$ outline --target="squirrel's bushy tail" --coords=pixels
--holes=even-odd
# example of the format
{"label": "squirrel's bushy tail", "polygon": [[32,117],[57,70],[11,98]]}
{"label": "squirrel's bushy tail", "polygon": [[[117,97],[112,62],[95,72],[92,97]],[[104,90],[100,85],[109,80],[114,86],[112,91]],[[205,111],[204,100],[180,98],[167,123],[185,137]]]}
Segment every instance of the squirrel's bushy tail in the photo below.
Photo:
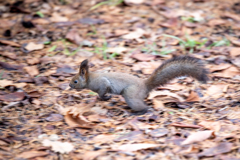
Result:
{"label": "squirrel's bushy tail", "polygon": [[200,59],[188,56],[180,56],[168,60],[166,61],[154,71],[150,77],[146,80],[146,84],[148,91],[150,91],[156,87],[162,85],[166,84],[169,81],[175,78],[182,76],[189,76],[194,78],[200,81],[205,82],[210,79],[208,77],[209,72],[208,71],[204,66],[201,60]]}

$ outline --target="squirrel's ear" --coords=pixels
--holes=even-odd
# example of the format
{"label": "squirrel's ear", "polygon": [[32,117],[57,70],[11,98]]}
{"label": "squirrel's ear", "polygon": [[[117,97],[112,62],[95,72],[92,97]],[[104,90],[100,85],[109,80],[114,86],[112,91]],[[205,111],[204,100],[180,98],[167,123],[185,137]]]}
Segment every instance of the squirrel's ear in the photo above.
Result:
{"label": "squirrel's ear", "polygon": [[83,78],[87,78],[88,74],[88,61],[86,58],[85,60],[81,62],[79,72],[80,76],[85,77]]}

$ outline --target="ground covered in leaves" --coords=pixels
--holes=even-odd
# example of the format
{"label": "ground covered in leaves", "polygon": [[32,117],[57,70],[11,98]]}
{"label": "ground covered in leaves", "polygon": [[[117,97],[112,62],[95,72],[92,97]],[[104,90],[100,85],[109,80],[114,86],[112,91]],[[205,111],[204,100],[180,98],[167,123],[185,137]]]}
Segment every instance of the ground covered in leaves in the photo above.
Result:
{"label": "ground covered in leaves", "polygon": [[[0,2],[0,133],[0,160],[10,159],[21,160],[25,159],[40,160],[62,159],[105,160],[147,159],[152,160],[167,159],[209,159],[232,160],[240,159],[240,110],[239,106],[240,94],[240,2],[232,0],[140,0],[111,0],[103,1],[93,0],[89,1],[85,0],[9,0]],[[206,84],[201,84],[188,77],[181,77],[155,89],[145,101],[151,108],[148,113],[140,116],[131,115],[131,111],[121,96],[115,95],[108,101],[100,101],[96,94],[89,90],[76,91],[69,89],[68,85],[71,78],[77,71],[81,61],[88,58],[90,62],[90,70],[106,72],[124,72],[145,78],[151,74],[163,61],[175,56],[187,54],[202,59],[210,71],[211,80]]]}

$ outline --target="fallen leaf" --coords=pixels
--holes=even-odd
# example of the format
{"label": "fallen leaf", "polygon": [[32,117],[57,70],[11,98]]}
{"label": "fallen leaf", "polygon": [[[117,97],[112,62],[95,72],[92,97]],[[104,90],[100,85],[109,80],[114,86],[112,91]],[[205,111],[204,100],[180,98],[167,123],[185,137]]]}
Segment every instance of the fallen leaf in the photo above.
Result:
{"label": "fallen leaf", "polygon": [[86,50],[80,49],[76,54],[77,56],[84,57],[90,57],[94,55],[94,53]]}
{"label": "fallen leaf", "polygon": [[53,16],[49,19],[53,22],[67,22],[68,20],[68,18],[60,15],[60,14],[55,12],[51,15]]}
{"label": "fallen leaf", "polygon": [[20,154],[16,156],[19,158],[30,159],[38,157],[42,157],[48,155],[49,155],[49,153],[44,151],[25,151],[27,152],[23,152]]}
{"label": "fallen leaf", "polygon": [[157,138],[167,135],[169,133],[168,129],[164,128],[159,128],[154,130],[153,130],[150,132],[148,133],[153,137],[157,137]]}
{"label": "fallen leaf", "polygon": [[152,74],[154,70],[158,67],[159,67],[160,63],[158,62],[137,62],[139,63],[135,63],[132,68],[132,70],[136,71],[143,70],[141,71],[145,74]]}
{"label": "fallen leaf", "polygon": [[134,142],[138,141],[142,141],[146,139],[141,131],[132,131],[130,132],[122,135],[118,135],[115,139],[114,141],[118,142],[121,141],[136,141]]}
{"label": "fallen leaf", "polygon": [[23,92],[15,92],[13,93],[12,93],[4,95],[0,95],[0,100],[10,102],[20,101],[24,99],[25,97],[25,93]]}
{"label": "fallen leaf", "polygon": [[33,98],[38,98],[42,96],[42,95],[39,91],[35,90],[35,91],[26,92],[29,94],[27,95]]}
{"label": "fallen leaf", "polygon": [[195,129],[201,128],[201,126],[189,124],[179,123],[181,122],[174,122],[176,123],[171,123],[170,126],[172,126],[184,128],[197,128]]}
{"label": "fallen leaf", "polygon": [[232,63],[237,66],[240,67],[240,57],[236,57],[230,61],[232,62]]}
{"label": "fallen leaf", "polygon": [[139,150],[153,148],[159,147],[162,145],[158,144],[143,143],[139,143],[137,144],[130,144],[122,145],[116,148],[116,150],[128,152],[138,151]]}
{"label": "fallen leaf", "polygon": [[222,14],[224,15],[222,16],[229,18],[230,18],[236,21],[240,21],[240,16],[237,14],[226,12]]}
{"label": "fallen leaf", "polygon": [[4,69],[11,70],[20,70],[24,67],[21,65],[16,65],[4,62],[0,62],[0,66],[4,68]]}
{"label": "fallen leaf", "polygon": [[49,20],[41,18],[35,18],[37,19],[33,19],[32,22],[35,24],[40,24],[43,25],[48,24],[51,22]]}
{"label": "fallen leaf", "polygon": [[145,31],[143,29],[139,28],[136,29],[136,30],[127,34],[122,36],[124,39],[138,39],[144,35],[145,33]]}
{"label": "fallen leaf", "polygon": [[217,77],[231,78],[240,74],[240,72],[237,67],[232,66],[224,70],[219,73],[214,73],[213,75]]}
{"label": "fallen leaf", "polygon": [[52,141],[48,139],[44,139],[42,142],[44,147],[45,146],[49,146],[53,148],[51,149],[55,152],[57,152],[62,153],[62,154],[71,152],[74,148],[74,147],[71,143],[67,142],[53,141]]}
{"label": "fallen leaf", "polygon": [[31,42],[27,44],[24,48],[29,51],[39,50],[44,48],[44,45],[43,44],[39,44],[32,42]]}
{"label": "fallen leaf", "polygon": [[119,135],[113,134],[101,134],[96,136],[90,141],[93,143],[109,143],[113,142],[115,138],[119,137]]}
{"label": "fallen leaf", "polygon": [[207,95],[214,97],[217,97],[223,93],[225,88],[229,85],[219,84],[217,85],[211,85],[211,86],[207,88],[207,93],[206,91]]}
{"label": "fallen leaf", "polygon": [[231,49],[230,52],[231,57],[233,58],[240,55],[240,47],[235,47]]}
{"label": "fallen leaf", "polygon": [[221,71],[231,67],[232,65],[228,63],[223,63],[225,64],[217,65],[210,65],[206,68],[209,68],[210,72]]}
{"label": "fallen leaf", "polygon": [[239,47],[240,45],[240,41],[238,40],[230,39],[231,43],[234,44],[234,45]]}
{"label": "fallen leaf", "polygon": [[127,51],[127,48],[125,47],[111,47],[113,48],[109,48],[105,51],[111,53],[116,53],[120,54]]}
{"label": "fallen leaf", "polygon": [[214,132],[209,130],[207,131],[201,131],[193,133],[187,137],[187,139],[182,142],[182,145],[190,144],[193,143],[203,141],[211,137],[211,135],[212,137]]}
{"label": "fallen leaf", "polygon": [[32,77],[37,76],[35,75],[39,75],[39,71],[37,67],[38,66],[26,66],[28,67],[24,67],[24,70]]}
{"label": "fallen leaf", "polygon": [[28,58],[27,61],[28,64],[33,65],[40,63],[40,62],[39,58]]}
{"label": "fallen leaf", "polygon": [[13,86],[15,86],[17,88],[22,88],[28,85],[26,84],[28,83],[14,83]]}
{"label": "fallen leaf", "polygon": [[78,31],[77,29],[71,29],[66,35],[66,39],[73,43],[78,44],[76,45],[80,45],[82,43],[83,39],[79,36]]}
{"label": "fallen leaf", "polygon": [[82,24],[86,24],[90,25],[101,24],[105,22],[105,21],[101,19],[96,19],[87,17],[85,18],[79,19],[78,22]]}
{"label": "fallen leaf", "polygon": [[59,67],[56,72],[57,73],[76,73],[76,71],[71,67],[67,65],[62,65],[64,66]]}
{"label": "fallen leaf", "polygon": [[199,125],[204,127],[205,128],[212,130],[216,132],[219,132],[220,128],[221,130],[221,125],[219,121],[201,121],[199,124]]}
{"label": "fallen leaf", "polygon": [[193,91],[191,91],[188,97],[185,101],[188,102],[195,102],[200,100],[200,99],[197,93]]}
{"label": "fallen leaf", "polygon": [[1,87],[5,88],[6,86],[13,85],[13,81],[7,80],[3,79],[5,80],[0,80],[0,87]]}
{"label": "fallen leaf", "polygon": [[209,21],[208,24],[209,26],[213,26],[225,24],[227,22],[225,20],[221,19],[213,19]]}
{"label": "fallen leaf", "polygon": [[83,104],[80,104],[75,107],[63,108],[59,108],[60,112],[64,115],[64,118],[66,122],[69,126],[74,128],[75,127],[79,127],[89,129],[93,128],[95,125],[91,123],[91,122],[87,120],[87,118],[83,116],[84,113],[91,112],[91,107],[96,103],[94,102],[82,107]]}
{"label": "fallen leaf", "polygon": [[140,4],[144,3],[145,0],[125,0],[123,1],[127,4]]}
{"label": "fallen leaf", "polygon": [[0,40],[0,43],[8,45],[15,47],[21,47],[21,45],[13,41],[5,40]]}
{"label": "fallen leaf", "polygon": [[232,150],[233,144],[228,142],[223,142],[217,145],[217,146],[206,149],[197,155],[201,157],[204,156],[206,157],[213,156],[221,154],[230,152]]}
{"label": "fallen leaf", "polygon": [[136,59],[140,61],[150,61],[155,59],[156,57],[154,55],[139,53],[135,53],[137,54],[134,54],[130,57]]}
{"label": "fallen leaf", "polygon": [[41,101],[37,99],[33,99],[32,102],[32,103],[38,106],[41,104]]}
{"label": "fallen leaf", "polygon": [[87,160],[93,160],[102,155],[106,152],[104,149],[100,149],[102,150],[92,151],[85,151],[84,154],[78,155],[77,154],[76,159]]}
{"label": "fallen leaf", "polygon": [[47,121],[51,122],[55,122],[62,121],[63,120],[63,116],[59,114],[51,114],[49,117],[45,118]]}
{"label": "fallen leaf", "polygon": [[154,103],[153,108],[156,110],[161,110],[165,108],[164,104],[161,100],[154,98],[153,101],[153,105]]}
{"label": "fallen leaf", "polygon": [[102,107],[92,107],[91,110],[92,111],[100,115],[106,115],[108,111],[107,109],[103,109]]}
{"label": "fallen leaf", "polygon": [[1,53],[1,55],[11,59],[14,60],[18,59],[17,58],[17,55],[13,53],[9,52],[5,52]]}
{"label": "fallen leaf", "polygon": [[161,96],[167,96],[175,98],[177,101],[184,102],[184,99],[176,94],[177,93],[173,93],[169,91],[154,91],[150,92],[150,93],[147,99],[151,99],[150,100],[154,98],[154,97]]}

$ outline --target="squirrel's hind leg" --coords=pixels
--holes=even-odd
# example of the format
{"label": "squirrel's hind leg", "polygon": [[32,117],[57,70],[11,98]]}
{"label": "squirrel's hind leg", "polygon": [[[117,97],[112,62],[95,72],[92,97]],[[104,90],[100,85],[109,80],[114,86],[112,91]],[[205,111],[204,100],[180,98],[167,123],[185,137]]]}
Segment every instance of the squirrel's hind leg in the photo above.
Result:
{"label": "squirrel's hind leg", "polygon": [[138,93],[135,88],[135,86],[132,87],[129,87],[124,90],[123,97],[124,97],[126,102],[131,109],[135,112],[137,113],[135,114],[142,114],[146,113],[149,107],[145,104],[143,100],[145,99],[141,97],[143,96],[138,95]]}

